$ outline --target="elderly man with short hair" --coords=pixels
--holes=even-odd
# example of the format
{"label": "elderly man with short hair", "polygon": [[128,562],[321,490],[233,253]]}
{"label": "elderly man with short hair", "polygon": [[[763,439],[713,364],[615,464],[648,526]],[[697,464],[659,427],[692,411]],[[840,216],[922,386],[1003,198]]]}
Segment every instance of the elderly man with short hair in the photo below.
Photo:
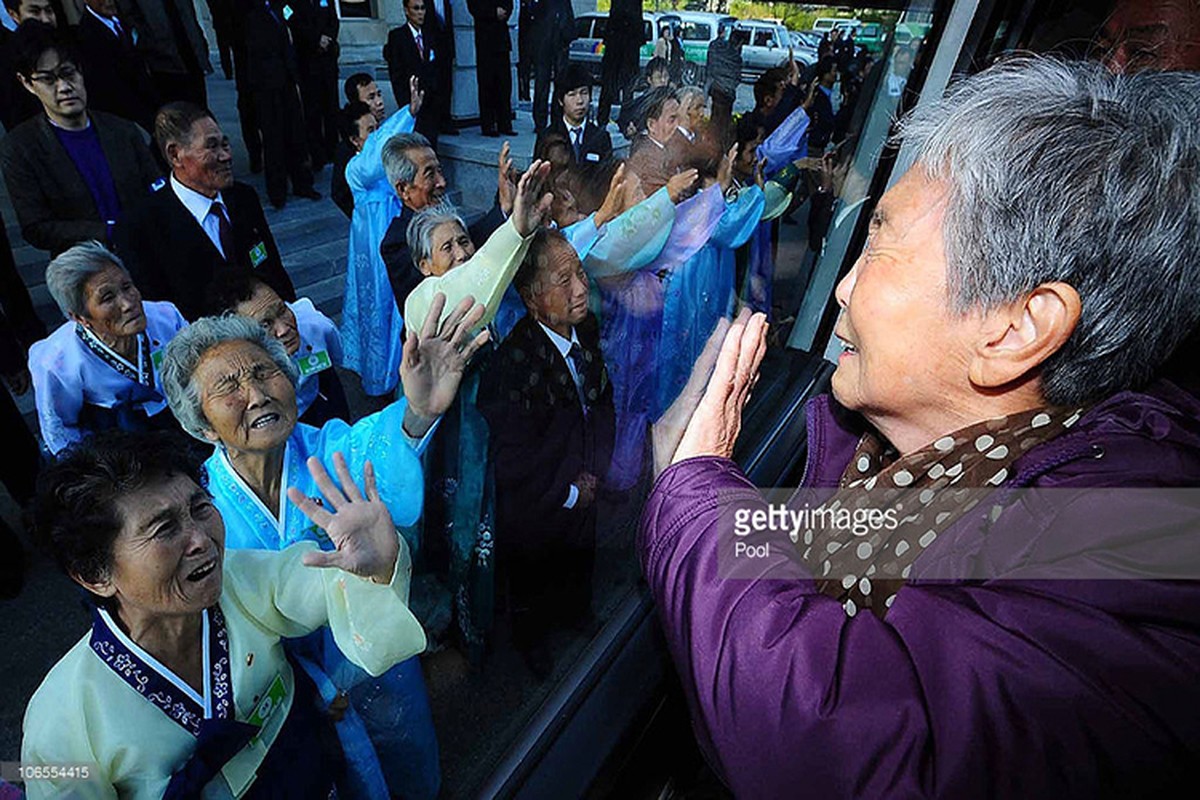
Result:
{"label": "elderly man with short hair", "polygon": [[709,384],[674,409],[686,423],[679,438],[662,428],[658,445],[672,463],[659,477],[643,514],[638,548],[703,750],[739,797],[791,796],[799,785],[815,797],[1112,797],[1184,795],[1194,790],[1200,708],[1196,503],[1168,489],[1200,483],[1200,401],[1156,374],[1200,316],[1200,186],[1194,177],[1200,161],[1200,77],[1178,72],[1112,76],[1097,65],[1019,58],[961,81],[944,98],[921,105],[901,128],[917,161],[877,203],[864,251],[836,289],[842,313],[834,332],[844,344],[828,394],[807,405],[807,462],[792,509],[878,511],[877,525],[826,525],[804,518],[777,537],[752,531],[751,519],[766,520],[767,502],[730,457],[765,345],[765,320],[745,314],[728,330]]}
{"label": "elderly man with short hair", "polygon": [[230,141],[210,112],[191,103],[181,102],[166,104],[156,116],[156,139],[172,171],[168,182],[129,214],[117,231],[116,245],[148,297],[173,301],[188,319],[196,319],[204,312],[203,302],[211,284],[234,272],[249,272],[262,279],[286,300],[294,300],[296,295],[254,188],[233,179]]}

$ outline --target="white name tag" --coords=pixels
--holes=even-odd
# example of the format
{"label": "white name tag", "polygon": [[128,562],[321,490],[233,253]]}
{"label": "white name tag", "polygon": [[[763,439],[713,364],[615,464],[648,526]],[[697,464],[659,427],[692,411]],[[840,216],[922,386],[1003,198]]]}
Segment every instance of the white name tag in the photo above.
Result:
{"label": "white name tag", "polygon": [[585,160],[591,162],[599,162],[600,158],[599,154],[590,152],[585,154]]}

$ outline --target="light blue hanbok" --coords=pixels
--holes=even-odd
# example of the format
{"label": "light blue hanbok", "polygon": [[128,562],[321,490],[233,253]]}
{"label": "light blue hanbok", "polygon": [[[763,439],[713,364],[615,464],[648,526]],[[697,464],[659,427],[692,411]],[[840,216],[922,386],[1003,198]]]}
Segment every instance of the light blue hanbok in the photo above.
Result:
{"label": "light blue hanbok", "polygon": [[674,401],[685,384],[693,366],[718,320],[731,314],[735,298],[735,250],[746,242],[758,226],[765,204],[764,192],[757,185],[740,189],[735,200],[727,204],[707,243],[677,273],[680,279],[669,282],[664,295],[664,326],[660,349],[657,396],[652,419],[657,419]]}
{"label": "light blue hanbok", "polygon": [[[227,548],[280,550],[299,541],[317,541],[324,550],[333,547],[327,535],[286,498],[286,488],[295,487],[311,498],[323,497],[304,462],[313,455],[334,475],[333,453],[344,453],[350,473],[361,481],[365,460],[372,460],[380,494],[398,528],[413,525],[421,514],[424,488],[420,457],[433,431],[418,443],[402,431],[407,401],[402,399],[352,425],[335,418],[319,429],[298,422],[286,444],[279,509],[269,510],[236,472],[221,446],[205,463],[209,489],[225,523]],[[327,628],[302,639],[289,641],[288,651],[315,682],[326,705],[344,692],[350,696],[351,706],[336,727],[346,756],[349,793],[356,798],[386,797],[388,793],[417,798],[435,798],[440,781],[432,718],[418,660],[410,657],[375,680],[348,661],[333,643]]]}
{"label": "light blue hanbok", "polygon": [[364,391],[369,395],[385,395],[397,386],[402,347],[402,320],[379,249],[389,224],[401,212],[402,204],[386,177],[381,158],[383,146],[395,134],[412,132],[416,120],[406,105],[386,120],[381,127],[369,136],[360,152],[347,163],[345,176],[354,198],[354,205],[349,240],[343,317],[341,330],[347,367],[360,375]]}

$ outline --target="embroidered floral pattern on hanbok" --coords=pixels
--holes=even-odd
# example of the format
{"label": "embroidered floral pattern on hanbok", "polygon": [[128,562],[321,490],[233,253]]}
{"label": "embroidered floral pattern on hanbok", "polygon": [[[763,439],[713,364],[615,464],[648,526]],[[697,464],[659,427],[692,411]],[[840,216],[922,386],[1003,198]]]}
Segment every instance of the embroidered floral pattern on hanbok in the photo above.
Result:
{"label": "embroidered floral pattern on hanbok", "polygon": [[123,376],[151,389],[155,388],[154,370],[150,352],[149,336],[145,333],[138,334],[138,363],[134,365],[127,361],[109,347],[82,324],[76,323],[76,333],[84,345],[107,365]]}

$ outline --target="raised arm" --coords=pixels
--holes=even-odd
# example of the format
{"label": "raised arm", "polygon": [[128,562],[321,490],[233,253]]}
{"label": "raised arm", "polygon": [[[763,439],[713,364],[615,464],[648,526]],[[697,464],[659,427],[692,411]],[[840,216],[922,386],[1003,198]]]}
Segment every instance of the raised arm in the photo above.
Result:
{"label": "raised arm", "polygon": [[392,115],[375,131],[369,135],[360,152],[351,158],[346,167],[345,174],[348,185],[354,194],[367,190],[386,179],[381,157],[382,149],[387,140],[396,134],[412,132],[415,126],[415,118],[410,106],[406,105]]}

